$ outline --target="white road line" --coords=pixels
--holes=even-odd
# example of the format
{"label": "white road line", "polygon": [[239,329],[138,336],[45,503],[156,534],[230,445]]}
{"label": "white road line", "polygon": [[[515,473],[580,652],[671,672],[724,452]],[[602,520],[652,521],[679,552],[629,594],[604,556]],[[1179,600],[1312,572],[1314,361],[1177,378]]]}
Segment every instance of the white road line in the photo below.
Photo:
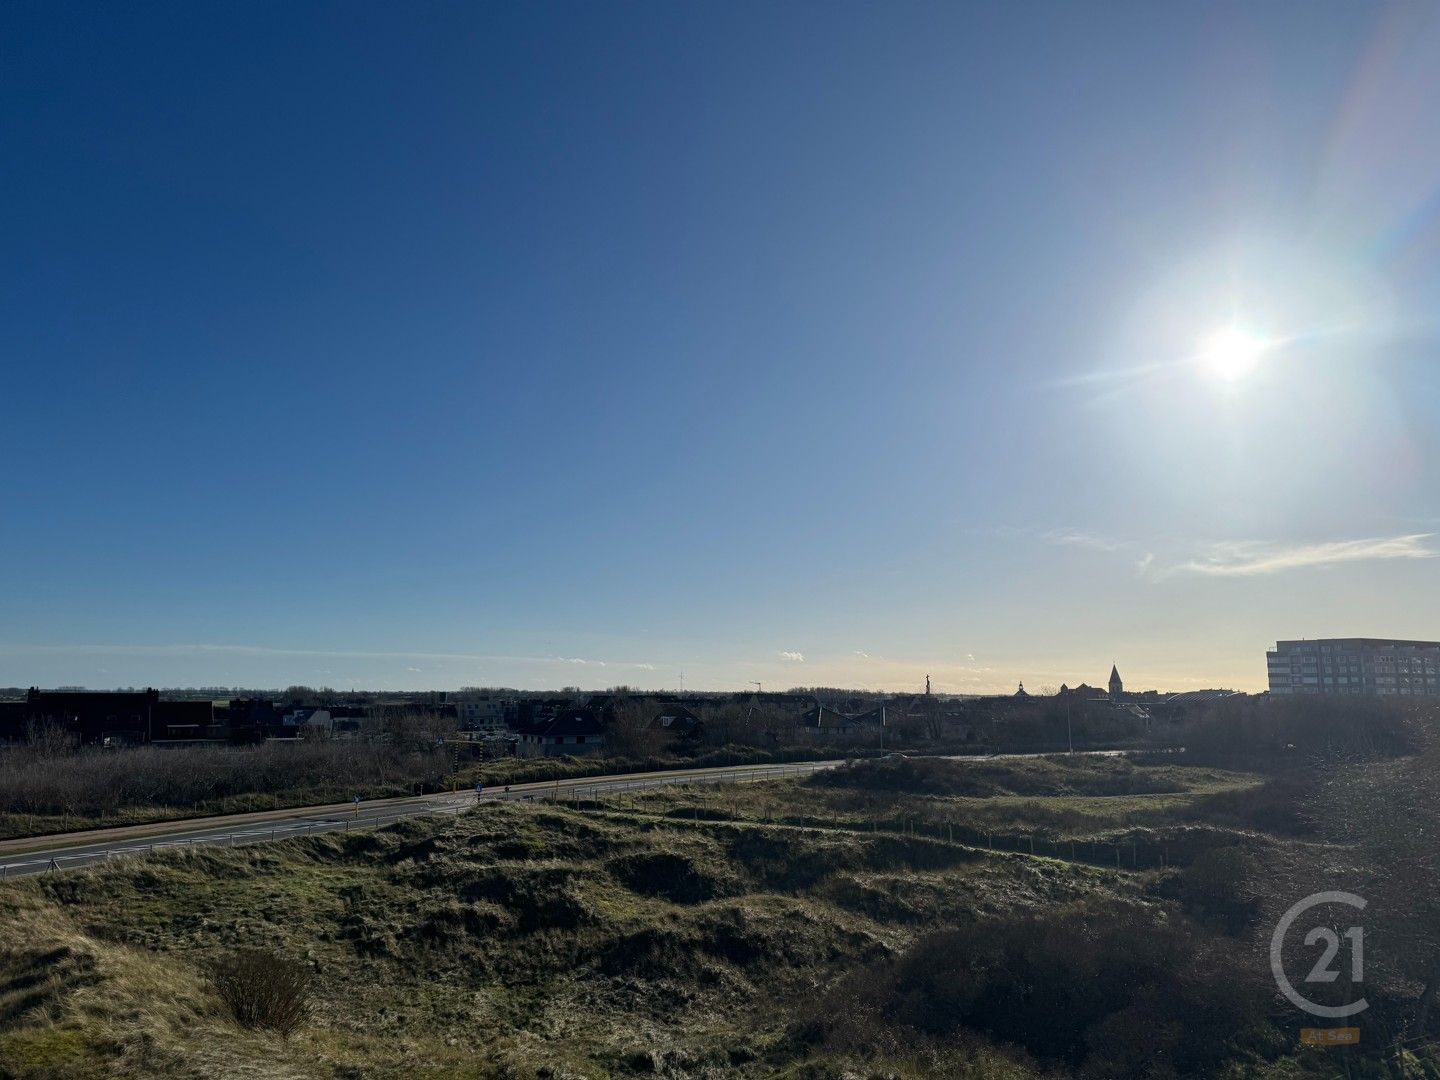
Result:
{"label": "white road line", "polygon": [[355,817],[298,818],[248,830],[209,829],[197,824],[194,836],[117,841],[114,847],[84,847],[68,853],[41,854],[0,864],[0,878],[53,869],[69,869],[61,863],[84,865],[118,856],[139,855],[166,848],[223,845],[243,841],[261,843],[294,835],[378,827],[411,817],[457,815],[483,802],[536,801],[564,802],[601,795],[618,790],[642,790],[686,784],[753,783],[777,777],[807,775],[845,765],[841,759],[822,762],[780,763],[714,771],[643,776],[564,780],[526,783],[523,791],[487,790],[480,794],[442,794],[409,808],[386,814],[367,809]]}

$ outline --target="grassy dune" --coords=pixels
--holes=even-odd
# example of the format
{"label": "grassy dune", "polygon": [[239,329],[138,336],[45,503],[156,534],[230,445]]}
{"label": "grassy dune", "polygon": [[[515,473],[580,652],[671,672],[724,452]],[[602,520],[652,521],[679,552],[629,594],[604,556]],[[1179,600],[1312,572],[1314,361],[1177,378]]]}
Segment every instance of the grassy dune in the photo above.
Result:
{"label": "grassy dune", "polygon": [[[237,848],[169,852],[81,872],[5,883],[0,897],[0,1076],[617,1078],[621,1076],[843,1078],[1226,1075],[1271,1077],[1326,1076],[1324,1056],[1292,1054],[1248,945],[1253,913],[1239,898],[1249,864],[1225,859],[1291,840],[1244,820],[1261,778],[1210,770],[1036,761],[983,771],[992,794],[948,794],[975,784],[974,763],[937,765],[931,794],[894,788],[902,763],[881,762],[826,780],[737,784],[648,793],[590,805],[489,804],[463,817]],[[1068,836],[1088,839],[1117,829],[1187,830],[1218,805],[1184,867],[1130,869],[950,842],[945,820],[1027,823],[1023,807],[1060,800]],[[238,947],[263,946],[306,961],[315,975],[312,1019],[291,1039],[236,1027],[206,981],[206,964]],[[1045,988],[1046,1023],[1008,1027],[1022,985]],[[1213,1017],[1198,1041],[1161,1009]]]}

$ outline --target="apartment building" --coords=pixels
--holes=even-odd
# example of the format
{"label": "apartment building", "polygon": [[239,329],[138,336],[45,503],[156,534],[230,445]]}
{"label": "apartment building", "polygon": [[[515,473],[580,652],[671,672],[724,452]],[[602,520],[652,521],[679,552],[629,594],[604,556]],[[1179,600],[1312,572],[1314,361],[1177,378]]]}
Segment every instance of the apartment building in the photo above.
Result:
{"label": "apartment building", "polygon": [[1269,687],[1272,694],[1320,694],[1440,696],[1440,642],[1363,638],[1278,641],[1275,649],[1267,652]]}

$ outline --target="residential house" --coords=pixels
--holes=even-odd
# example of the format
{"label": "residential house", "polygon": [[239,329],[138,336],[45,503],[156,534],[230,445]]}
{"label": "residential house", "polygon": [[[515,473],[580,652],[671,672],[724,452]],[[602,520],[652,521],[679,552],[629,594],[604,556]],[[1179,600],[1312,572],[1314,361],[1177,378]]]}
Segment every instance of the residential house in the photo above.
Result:
{"label": "residential house", "polygon": [[605,741],[604,726],[594,711],[587,708],[563,708],[546,717],[540,717],[520,729],[516,752],[521,757],[544,757],[598,754],[603,752]]}

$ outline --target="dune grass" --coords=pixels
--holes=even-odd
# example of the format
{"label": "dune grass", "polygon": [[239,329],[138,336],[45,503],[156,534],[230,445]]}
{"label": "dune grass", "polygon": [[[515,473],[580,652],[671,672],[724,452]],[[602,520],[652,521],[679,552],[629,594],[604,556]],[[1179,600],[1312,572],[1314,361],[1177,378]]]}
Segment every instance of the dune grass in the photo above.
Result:
{"label": "dune grass", "polygon": [[[1246,909],[1224,906],[1246,864],[1130,869],[979,847],[899,823],[940,806],[927,823],[992,806],[998,821],[1019,822],[1018,806],[1063,799],[1076,828],[1106,835],[1134,816],[1156,831],[1202,824],[1214,850],[1246,849],[1283,839],[1248,824],[1205,819],[1207,801],[1264,787],[1245,774],[1165,768],[1135,776],[1106,764],[1086,778],[1064,763],[988,773],[995,795],[932,795],[887,789],[884,778],[702,785],[561,805],[493,802],[455,819],[408,820],[389,827],[241,847],[168,851],[87,870],[0,883],[0,1074],[18,1077],[445,1077],[502,1080],[623,1077],[1010,1078],[1110,1075],[1120,1046],[1155,1020],[1083,995],[1058,999],[1066,1020],[1049,1042],[961,1023],[937,1027],[904,1002],[908,974],[974,988],[973,1016],[1004,1001],[1006,985],[965,966],[974,945],[946,952],[956,929],[997,927],[1015,943],[1112,923],[1171,935],[1197,956],[1245,956]],[[257,945],[304,962],[313,972],[312,1020],[289,1040],[235,1026],[204,977],[212,960]],[[1176,1053],[1207,1054],[1243,1075],[1306,1076],[1307,1063],[1291,1057],[1261,1008],[1256,1032],[1225,1029],[1210,1050],[1171,1032]],[[1175,983],[1165,964],[1149,963],[1146,995],[1192,1008],[1237,997],[1254,975],[1242,967]],[[1111,978],[1103,954],[1077,955],[1042,970],[1047,951],[1016,952],[1043,982]],[[974,778],[948,777],[938,783],[961,789]],[[1224,805],[1220,815],[1245,816],[1245,805]],[[1037,792],[1037,776],[1064,795]]]}

